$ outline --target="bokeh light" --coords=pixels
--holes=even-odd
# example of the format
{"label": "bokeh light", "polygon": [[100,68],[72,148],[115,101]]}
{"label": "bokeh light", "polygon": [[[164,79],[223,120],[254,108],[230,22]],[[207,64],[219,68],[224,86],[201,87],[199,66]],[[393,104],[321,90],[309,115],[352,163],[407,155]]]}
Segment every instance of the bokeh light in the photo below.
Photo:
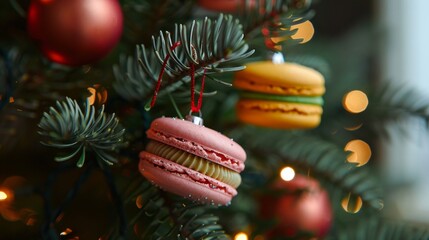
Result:
{"label": "bokeh light", "polygon": [[364,92],[358,90],[354,90],[349,92],[343,97],[343,106],[348,112],[353,113],[359,113],[364,111],[367,107],[369,102],[367,96]]}
{"label": "bokeh light", "polygon": [[69,234],[73,232],[72,231],[70,228],[66,228],[63,232],[60,233],[61,236],[64,236]]}
{"label": "bokeh light", "polygon": [[94,87],[88,87],[87,89],[90,93],[91,94],[88,98],[89,102],[90,105],[99,104],[104,104],[107,100],[108,96],[108,92],[107,91],[104,87],[99,84],[96,84],[92,86]]}
{"label": "bokeh light", "polygon": [[281,170],[280,174],[281,178],[285,181],[289,181],[293,180],[295,176],[295,172],[293,168],[289,167],[285,167]]}
{"label": "bokeh light", "polygon": [[142,195],[139,195],[136,199],[136,205],[140,210],[143,206],[143,202],[144,200]]}
{"label": "bokeh light", "polygon": [[3,191],[0,191],[0,201],[3,201],[7,199],[8,197],[7,193]]}
{"label": "bokeh light", "polygon": [[291,38],[296,40],[301,39],[303,40],[299,43],[301,44],[305,43],[311,40],[315,32],[313,25],[310,21],[307,20],[307,21],[294,25],[291,28],[291,30],[293,30],[297,29],[297,32],[291,36]]}
{"label": "bokeh light", "polygon": [[[311,40],[313,36],[315,31],[313,26],[311,22],[310,21],[307,21],[294,25],[290,27],[290,30],[297,30],[294,34],[289,37],[290,36],[271,36],[271,37],[268,42],[269,44],[267,45],[274,45],[289,38],[291,38],[295,40],[301,40],[300,44],[303,44]],[[273,47],[280,52],[283,48],[279,45],[277,45]],[[269,32],[267,29],[267,36]],[[285,30],[287,29],[282,29]]]}
{"label": "bokeh light", "polygon": [[370,160],[372,153],[370,146],[365,142],[361,140],[357,139],[356,139],[347,143],[344,149],[346,151],[352,152],[347,156],[347,161],[351,163],[358,163],[357,167],[360,167],[364,165]]}
{"label": "bokeh light", "polygon": [[363,123],[360,123],[360,124],[353,126],[348,127],[344,127],[345,130],[351,131],[355,131],[359,129],[363,126]]}
{"label": "bokeh light", "polygon": [[350,192],[342,201],[341,203],[342,207],[346,212],[354,214],[360,211],[362,207],[363,203],[361,197],[359,196],[352,196]]}
{"label": "bokeh light", "polygon": [[243,232],[241,232],[237,233],[234,237],[234,240],[248,240],[248,238],[247,234]]}

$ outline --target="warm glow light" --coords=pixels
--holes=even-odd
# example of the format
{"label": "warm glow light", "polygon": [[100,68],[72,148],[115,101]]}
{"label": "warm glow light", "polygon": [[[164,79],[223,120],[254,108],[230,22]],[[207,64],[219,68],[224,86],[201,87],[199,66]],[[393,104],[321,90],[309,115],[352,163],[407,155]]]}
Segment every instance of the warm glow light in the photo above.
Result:
{"label": "warm glow light", "polygon": [[86,89],[92,94],[88,97],[89,103],[91,105],[93,105],[95,103],[96,95],[96,89],[92,87],[90,87]]}
{"label": "warm glow light", "polygon": [[351,163],[355,163],[359,164],[357,166],[359,167],[364,165],[369,161],[372,154],[370,146],[365,142],[361,140],[357,139],[351,141],[347,143],[344,149],[346,151],[352,152],[347,156],[347,161]]}
{"label": "warm glow light", "polygon": [[367,108],[368,104],[368,100],[367,96],[364,92],[357,90],[353,90],[346,94],[343,99],[343,107],[349,112],[354,113],[358,113],[362,112]]}
{"label": "warm glow light", "polygon": [[64,236],[69,234],[73,232],[72,231],[70,228],[66,228],[66,230],[65,230],[59,234],[62,236]]}
{"label": "warm glow light", "polygon": [[293,180],[295,176],[295,172],[293,168],[289,167],[285,167],[281,170],[280,174],[281,178],[285,181],[289,181]]}
{"label": "warm glow light", "polygon": [[140,210],[143,206],[143,202],[144,200],[142,195],[139,195],[136,199],[136,205]]}
{"label": "warm glow light", "polygon": [[103,104],[107,101],[108,95],[107,91],[105,88],[98,84],[96,84],[92,87],[88,87],[87,89],[90,93],[91,94],[88,98],[89,102],[90,105],[94,105],[95,103],[99,104]]}
{"label": "warm glow light", "polygon": [[235,235],[234,240],[248,240],[248,237],[246,233],[242,232],[238,233]]}
{"label": "warm glow light", "polygon": [[[310,21],[307,21],[294,25],[290,27],[290,30],[296,30],[296,32],[292,35],[290,37],[291,38],[295,40],[301,40],[300,44],[301,44],[305,43],[311,40],[313,36],[315,31],[313,26],[311,22]],[[274,43],[276,44],[282,41],[288,40],[289,36],[272,36],[270,40]],[[281,51],[281,48],[282,49],[280,45],[276,45],[275,48],[276,50]]]}
{"label": "warm glow light", "polygon": [[355,213],[359,212],[362,207],[363,202],[360,196],[354,197],[352,197],[350,193],[342,200],[341,204],[343,208],[346,212],[354,214]]}
{"label": "warm glow light", "polygon": [[297,32],[291,36],[291,38],[296,40],[301,39],[303,40],[299,43],[301,44],[305,43],[311,40],[313,36],[315,31],[313,26],[311,22],[307,20],[307,21],[292,26],[291,29],[292,30],[298,29],[297,30]]}
{"label": "warm glow light", "polygon": [[0,191],[0,201],[3,201],[7,199],[8,197],[8,196],[4,191]]}
{"label": "warm glow light", "polygon": [[354,131],[359,129],[364,125],[361,123],[355,126],[347,127],[343,127],[347,130],[350,131]]}

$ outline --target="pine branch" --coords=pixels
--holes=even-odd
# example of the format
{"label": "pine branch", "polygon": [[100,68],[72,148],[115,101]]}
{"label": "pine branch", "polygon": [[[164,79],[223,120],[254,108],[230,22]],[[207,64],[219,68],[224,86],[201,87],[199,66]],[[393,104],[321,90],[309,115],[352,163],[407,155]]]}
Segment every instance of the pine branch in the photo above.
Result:
{"label": "pine branch", "polygon": [[281,45],[295,45],[301,42],[303,39],[292,39],[291,36],[296,33],[297,30],[291,30],[292,26],[306,21],[310,19],[314,16],[314,12],[309,10],[308,9],[311,1],[307,1],[307,3],[296,4],[295,2],[306,2],[304,1],[276,0],[273,1],[258,0],[254,1],[246,1],[245,6],[240,13],[240,20],[244,26],[244,31],[247,40],[259,35],[262,28],[265,28],[265,34],[271,37],[278,37],[279,41],[275,43],[273,41],[274,46]]}
{"label": "pine branch", "polygon": [[189,202],[188,200],[180,199],[164,192],[151,184],[147,181],[143,179],[133,194],[131,194],[127,202],[133,204],[137,202],[137,206],[139,210],[129,224],[130,227],[135,227],[134,224],[143,224],[143,232],[138,232],[138,239],[187,239],[191,240],[204,239],[231,239],[224,232],[221,226],[217,223],[220,219],[207,211],[213,208],[212,206],[207,206]]}
{"label": "pine branch", "polygon": [[[242,27],[237,20],[228,15],[225,16],[221,14],[217,20],[213,21],[207,18],[203,20],[193,21],[191,25],[187,26],[183,25],[176,25],[174,36],[169,32],[161,32],[157,38],[153,37],[153,50],[149,50],[143,45],[137,46],[135,57],[122,57],[118,66],[114,66],[114,72],[116,79],[114,86],[115,90],[124,98],[130,101],[146,101],[154,91],[154,87],[160,73],[163,63],[168,56],[170,58],[166,62],[164,78],[162,87],[169,92],[175,91],[185,83],[190,82],[191,64],[195,66],[195,75],[209,74],[242,70],[245,66],[237,66],[229,67],[224,65],[231,62],[244,59],[250,56],[255,51],[250,50],[243,37]],[[179,43],[181,44],[176,49],[172,48]]]}
{"label": "pine branch", "polygon": [[401,221],[394,221],[382,219],[374,218],[369,220],[367,219],[357,224],[353,224],[353,226],[345,228],[334,236],[328,239],[347,240],[356,240],[379,239],[413,239],[417,240],[424,239],[429,239],[429,226],[421,226],[414,224],[408,223]]}
{"label": "pine branch", "polygon": [[200,205],[195,203],[186,205],[188,204],[177,202],[176,203],[172,212],[175,219],[176,224],[180,224],[179,231],[180,237],[184,239],[196,240],[199,239],[230,239],[229,235],[226,235],[222,227],[218,224],[219,218],[216,216],[207,212],[213,207]]}
{"label": "pine branch", "polygon": [[382,197],[378,181],[372,177],[371,173],[364,168],[358,168],[353,164],[346,162],[347,153],[333,144],[317,138],[291,132],[271,131],[257,129],[249,127],[239,130],[237,142],[240,142],[250,154],[265,158],[260,160],[266,163],[268,158],[283,165],[287,164],[303,170],[311,169],[311,175],[323,180],[333,185],[342,192],[343,197],[349,193],[361,197],[364,202],[373,208],[380,209],[384,206],[381,201]]}
{"label": "pine branch", "polygon": [[427,98],[416,89],[405,86],[396,85],[388,83],[370,94],[369,99],[370,103],[368,107],[368,115],[370,115],[372,120],[389,121],[387,120],[401,118],[405,116],[412,116],[420,118],[427,122],[429,119],[429,98]]}
{"label": "pine branch", "polygon": [[370,133],[376,136],[380,135],[385,137],[389,137],[393,134],[398,133],[404,136],[406,136],[409,131],[409,124],[402,124],[411,118],[421,120],[421,126],[428,128],[429,126],[429,99],[416,89],[405,86],[389,83],[387,83],[372,91],[368,91],[368,97],[369,103],[367,109],[363,112],[359,114],[347,117],[354,120],[354,122],[362,123]]}
{"label": "pine branch", "polygon": [[98,158],[108,164],[112,164],[118,161],[108,152],[117,150],[125,145],[123,141],[123,137],[125,130],[119,126],[119,122],[114,114],[108,115],[104,113],[104,104],[96,114],[94,106],[90,106],[88,100],[86,104],[83,112],[76,101],[69,98],[62,102],[57,101],[56,108],[51,107],[49,113],[45,112],[39,124],[41,131],[38,133],[47,139],[41,143],[45,145],[65,150],[66,154],[55,158],[56,161],[65,161],[71,159],[76,156],[80,156],[76,165],[81,168],[85,161],[86,151],[92,150]]}

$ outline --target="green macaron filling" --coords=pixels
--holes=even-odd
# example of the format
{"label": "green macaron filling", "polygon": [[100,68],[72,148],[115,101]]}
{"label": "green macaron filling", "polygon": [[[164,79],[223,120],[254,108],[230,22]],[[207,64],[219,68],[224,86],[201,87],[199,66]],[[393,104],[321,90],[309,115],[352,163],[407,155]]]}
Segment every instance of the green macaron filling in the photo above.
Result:
{"label": "green macaron filling", "polygon": [[323,105],[324,102],[322,97],[320,96],[300,96],[282,95],[278,95],[261,93],[245,91],[241,91],[240,94],[241,97],[249,99],[258,99],[272,101],[280,101],[285,102],[298,103],[316,105]]}
{"label": "green macaron filling", "polygon": [[146,147],[146,151],[148,152],[169,160],[198,172],[222,182],[230,185],[235,188],[239,186],[241,182],[241,178],[240,174],[232,170],[218,164],[205,159],[201,157],[197,156],[185,151],[163,143],[156,141],[150,141]]}

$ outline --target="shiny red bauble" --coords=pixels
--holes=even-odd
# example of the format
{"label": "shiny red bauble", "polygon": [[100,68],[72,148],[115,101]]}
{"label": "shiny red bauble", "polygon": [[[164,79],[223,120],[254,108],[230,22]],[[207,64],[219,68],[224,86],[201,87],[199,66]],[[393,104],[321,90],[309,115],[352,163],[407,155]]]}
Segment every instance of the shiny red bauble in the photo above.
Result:
{"label": "shiny red bauble", "polygon": [[67,65],[76,66],[95,62],[108,54],[118,42],[122,33],[123,25],[123,15],[118,0],[32,0],[29,6],[27,24],[29,35],[38,42],[42,51],[47,58],[58,63]]}
{"label": "shiny red bauble", "polygon": [[327,235],[330,228],[332,220],[332,211],[328,194],[325,190],[323,190],[315,180],[305,176],[300,175],[296,175],[292,181],[286,181],[280,180],[275,183],[272,189],[274,194],[265,195],[261,198],[260,205],[260,214],[263,219],[276,219],[278,224],[268,231],[267,236],[270,239],[275,237],[285,239],[289,238],[298,239],[309,239],[313,237],[321,238]]}
{"label": "shiny red bauble", "polygon": [[198,4],[202,7],[209,10],[225,12],[233,12],[239,9],[239,7],[244,5],[244,0],[198,0]]}

